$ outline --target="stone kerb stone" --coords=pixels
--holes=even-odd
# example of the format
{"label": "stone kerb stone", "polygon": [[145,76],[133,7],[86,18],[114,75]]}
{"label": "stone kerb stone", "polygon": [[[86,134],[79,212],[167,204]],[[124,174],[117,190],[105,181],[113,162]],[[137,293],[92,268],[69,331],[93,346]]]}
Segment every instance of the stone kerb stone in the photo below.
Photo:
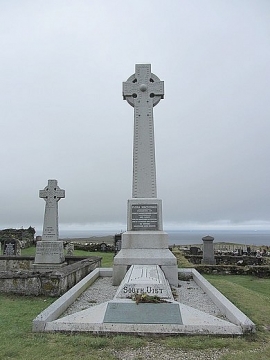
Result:
{"label": "stone kerb stone", "polygon": [[139,294],[146,294],[150,296],[157,296],[163,299],[168,299],[174,301],[170,286],[163,273],[159,266],[155,265],[133,265],[129,269],[119,287],[115,296],[115,299],[119,298],[121,299],[132,298],[132,296]]}

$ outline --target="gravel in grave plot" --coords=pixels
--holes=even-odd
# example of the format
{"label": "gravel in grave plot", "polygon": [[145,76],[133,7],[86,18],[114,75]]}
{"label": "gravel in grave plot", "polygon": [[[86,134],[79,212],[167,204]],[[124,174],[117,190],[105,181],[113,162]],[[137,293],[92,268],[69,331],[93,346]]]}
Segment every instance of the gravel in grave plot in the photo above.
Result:
{"label": "gravel in grave plot", "polygon": [[[72,314],[77,312],[113,299],[118,287],[112,285],[112,277],[100,277],[85,291],[81,294],[71,306],[63,313],[61,317]],[[179,302],[205,312],[212,315],[220,318],[224,318],[224,317],[219,309],[202,289],[196,284],[194,280],[189,280],[187,281],[179,281],[179,287],[177,288],[174,287],[176,296],[175,300]]]}

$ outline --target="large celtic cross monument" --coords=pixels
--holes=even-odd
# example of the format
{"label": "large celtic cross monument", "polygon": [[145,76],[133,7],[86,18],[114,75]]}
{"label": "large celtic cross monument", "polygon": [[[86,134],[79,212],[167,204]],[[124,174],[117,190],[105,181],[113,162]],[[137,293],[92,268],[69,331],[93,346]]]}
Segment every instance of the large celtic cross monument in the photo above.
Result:
{"label": "large celtic cross monument", "polygon": [[118,286],[130,265],[160,265],[171,285],[177,285],[177,264],[176,259],[168,248],[168,239],[167,234],[163,232],[162,211],[162,201],[157,198],[155,155],[154,129],[153,114],[153,108],[164,97],[164,84],[157,76],[151,73],[151,64],[137,64],[135,68],[135,74],[131,75],[126,82],[123,83],[123,97],[130,105],[134,107],[134,131],[133,154],[133,172],[132,199],[128,200],[127,230],[122,236],[122,249],[114,259],[113,283]]}
{"label": "large celtic cross monument", "polygon": [[134,133],[133,156],[133,177],[132,198],[157,198],[156,178],[155,155],[154,129],[153,116],[153,107],[164,97],[164,82],[159,80],[158,77],[151,73],[151,65],[147,64],[136,65],[135,74],[130,77],[127,81],[123,83],[123,97],[128,103],[134,107]]}
{"label": "large celtic cross monument", "polygon": [[45,199],[45,208],[43,228],[42,241],[37,242],[36,251],[35,261],[32,267],[38,270],[52,270],[57,267],[65,266],[64,260],[65,262],[63,243],[62,241],[59,241],[58,218],[58,203],[60,199],[65,197],[65,190],[60,189],[57,184],[57,180],[48,180],[48,185],[44,189],[39,191],[39,197]]}

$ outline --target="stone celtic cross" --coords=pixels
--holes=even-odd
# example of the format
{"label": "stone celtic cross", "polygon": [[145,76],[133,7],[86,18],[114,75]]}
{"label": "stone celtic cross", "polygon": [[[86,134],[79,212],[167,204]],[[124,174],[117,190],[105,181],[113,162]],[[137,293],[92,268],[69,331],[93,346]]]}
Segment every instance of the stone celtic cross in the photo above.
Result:
{"label": "stone celtic cross", "polygon": [[60,199],[65,197],[65,190],[60,189],[57,184],[57,180],[48,180],[48,185],[44,189],[39,191],[39,197],[44,199],[46,203],[45,209],[42,240],[54,241],[59,239],[58,222],[58,202]]}
{"label": "stone celtic cross", "polygon": [[127,101],[130,105],[134,107],[134,132],[133,155],[133,175],[132,198],[157,198],[156,176],[155,155],[154,128],[153,117],[153,108],[164,96],[164,82],[159,80],[157,76],[151,73],[151,64],[136,64],[135,69],[135,74],[129,77],[126,82],[123,82],[123,99]]}

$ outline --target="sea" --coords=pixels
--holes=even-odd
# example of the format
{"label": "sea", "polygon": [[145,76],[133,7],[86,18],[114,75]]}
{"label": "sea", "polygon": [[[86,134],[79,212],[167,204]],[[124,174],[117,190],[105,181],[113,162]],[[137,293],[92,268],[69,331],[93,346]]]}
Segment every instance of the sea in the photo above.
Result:
{"label": "sea", "polygon": [[[266,230],[254,230],[250,229],[246,230],[232,229],[226,230],[214,229],[204,230],[206,229],[185,230],[165,230],[168,235],[169,245],[183,245],[202,244],[202,238],[207,235],[214,237],[214,243],[226,242],[227,243],[240,244],[248,246],[250,245],[259,246],[270,246],[270,229]],[[103,236],[114,235],[120,231],[106,230],[61,230],[59,236],[61,238],[86,238],[96,236],[96,237]]]}

